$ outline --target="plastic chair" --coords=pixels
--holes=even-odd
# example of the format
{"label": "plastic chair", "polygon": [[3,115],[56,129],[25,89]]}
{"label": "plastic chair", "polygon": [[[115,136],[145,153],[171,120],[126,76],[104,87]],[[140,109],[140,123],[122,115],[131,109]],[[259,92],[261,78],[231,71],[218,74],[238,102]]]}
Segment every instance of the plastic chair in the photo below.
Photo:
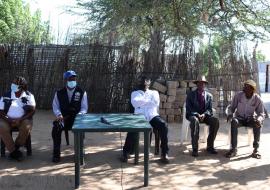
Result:
{"label": "plastic chair", "polygon": [[155,139],[155,145],[154,154],[157,155],[159,154],[160,138],[158,130],[154,130],[154,128],[152,132],[151,130],[150,137],[150,144],[151,146],[152,133],[154,133]]}
{"label": "plastic chair", "polygon": [[[188,136],[189,126],[190,122],[186,119],[185,114],[186,116],[186,103],[184,103],[183,108],[183,119],[181,133],[181,137],[180,141],[182,145],[183,143],[183,142],[188,140]],[[202,140],[202,142],[207,142],[208,132],[208,126],[206,124],[202,123],[203,124],[199,124],[201,125],[199,126],[204,128],[203,138],[199,140]]]}
{"label": "plastic chair", "polygon": [[70,145],[69,140],[69,130],[64,130],[65,133],[66,145]]}

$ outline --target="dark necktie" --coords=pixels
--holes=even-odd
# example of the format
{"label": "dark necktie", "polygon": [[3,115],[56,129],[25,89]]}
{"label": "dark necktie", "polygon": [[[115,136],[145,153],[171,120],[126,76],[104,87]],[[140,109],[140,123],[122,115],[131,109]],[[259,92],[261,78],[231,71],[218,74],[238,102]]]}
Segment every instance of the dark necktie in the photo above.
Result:
{"label": "dark necktie", "polygon": [[201,92],[198,91],[198,101],[199,103],[200,111],[204,111],[205,105],[205,103],[203,91]]}

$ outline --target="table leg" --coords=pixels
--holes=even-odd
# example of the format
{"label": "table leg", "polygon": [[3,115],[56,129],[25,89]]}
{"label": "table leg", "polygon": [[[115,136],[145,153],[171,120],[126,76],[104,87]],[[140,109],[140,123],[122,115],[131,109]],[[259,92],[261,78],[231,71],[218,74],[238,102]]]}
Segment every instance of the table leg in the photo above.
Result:
{"label": "table leg", "polygon": [[85,135],[83,131],[81,134],[80,132],[80,165],[84,165],[84,137]]}
{"label": "table leg", "polygon": [[75,158],[75,189],[77,189],[79,187],[80,183],[80,155],[81,157],[80,150],[81,150],[80,143],[81,139],[80,141],[81,133],[79,132],[74,132],[74,148],[75,156],[74,154]]}
{"label": "table leg", "polygon": [[135,148],[134,146],[135,152],[135,160],[134,164],[137,165],[138,164],[139,156],[139,132],[136,132],[135,137]]}
{"label": "table leg", "polygon": [[148,178],[149,172],[148,174],[149,170],[149,131],[145,131],[147,132],[144,132],[144,185],[145,187],[148,186]]}

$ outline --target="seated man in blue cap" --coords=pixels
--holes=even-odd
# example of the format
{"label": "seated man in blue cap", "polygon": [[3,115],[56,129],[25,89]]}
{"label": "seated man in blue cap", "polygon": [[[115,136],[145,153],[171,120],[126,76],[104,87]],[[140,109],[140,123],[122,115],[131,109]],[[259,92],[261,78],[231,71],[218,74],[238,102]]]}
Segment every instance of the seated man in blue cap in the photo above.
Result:
{"label": "seated man in blue cap", "polygon": [[57,119],[53,122],[52,135],[54,148],[53,146],[53,156],[52,161],[56,163],[61,161],[60,160],[61,134],[63,130],[69,130],[72,128],[75,118],[77,114],[83,114],[87,113],[88,108],[88,104],[87,95],[85,91],[80,88],[77,84],[76,79],[77,75],[74,71],[70,70],[65,72],[63,76],[65,83],[65,87],[57,91],[55,94],[52,105],[53,107],[53,111]]}

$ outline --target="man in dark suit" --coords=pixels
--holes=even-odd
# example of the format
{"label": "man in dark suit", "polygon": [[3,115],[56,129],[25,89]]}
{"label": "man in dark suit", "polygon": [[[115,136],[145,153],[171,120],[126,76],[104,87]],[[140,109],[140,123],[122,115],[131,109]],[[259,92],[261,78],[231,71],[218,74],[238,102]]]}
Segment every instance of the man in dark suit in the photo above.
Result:
{"label": "man in dark suit", "polygon": [[214,148],[214,141],[216,137],[217,132],[219,128],[219,120],[215,117],[213,117],[212,105],[212,101],[213,97],[212,96],[209,92],[205,91],[205,87],[208,83],[205,77],[206,76],[200,76],[198,80],[197,80],[193,82],[197,85],[197,89],[189,93],[186,100],[186,117],[190,122],[191,133],[192,149],[193,149],[192,154],[193,158],[198,156],[198,143],[199,137],[200,123],[204,123],[208,125],[209,127],[209,134],[207,140],[207,152],[211,154],[217,154],[217,152]]}

